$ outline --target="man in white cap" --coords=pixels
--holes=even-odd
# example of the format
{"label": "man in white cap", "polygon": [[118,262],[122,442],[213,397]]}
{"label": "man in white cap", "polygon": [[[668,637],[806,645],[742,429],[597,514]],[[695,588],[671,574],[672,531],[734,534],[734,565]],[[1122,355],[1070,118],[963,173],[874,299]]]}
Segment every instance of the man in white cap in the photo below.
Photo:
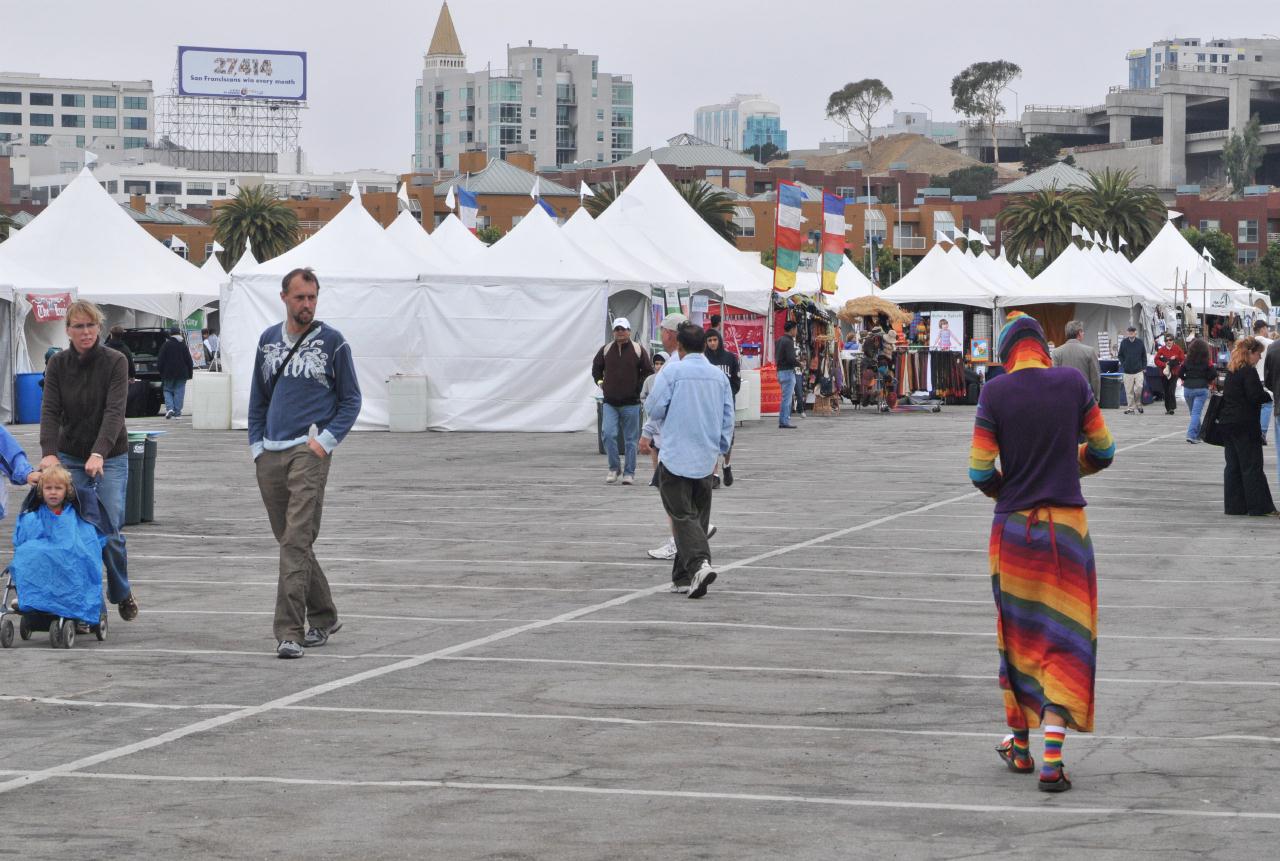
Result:
{"label": "man in white cap", "polygon": [[[609,468],[605,483],[614,484],[620,476],[623,485],[633,485],[641,420],[640,393],[645,379],[654,373],[652,361],[645,348],[631,339],[631,325],[626,317],[617,317],[612,324],[614,339],[597,353],[593,361],[592,377],[603,390],[602,435]],[[619,427],[623,429],[625,461],[620,460],[617,439]]]}

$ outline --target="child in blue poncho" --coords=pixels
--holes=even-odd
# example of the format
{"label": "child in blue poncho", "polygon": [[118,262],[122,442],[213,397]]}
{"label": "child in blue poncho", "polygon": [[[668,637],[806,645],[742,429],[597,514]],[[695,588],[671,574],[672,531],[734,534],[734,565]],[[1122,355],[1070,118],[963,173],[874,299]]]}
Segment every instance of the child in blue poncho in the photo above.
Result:
{"label": "child in blue poncho", "polygon": [[11,568],[18,594],[18,609],[23,612],[34,611],[76,620],[86,624],[97,624],[102,612],[102,548],[107,540],[77,506],[75,486],[68,471],[58,464],[41,471],[34,495],[19,518],[14,538],[15,550]]}

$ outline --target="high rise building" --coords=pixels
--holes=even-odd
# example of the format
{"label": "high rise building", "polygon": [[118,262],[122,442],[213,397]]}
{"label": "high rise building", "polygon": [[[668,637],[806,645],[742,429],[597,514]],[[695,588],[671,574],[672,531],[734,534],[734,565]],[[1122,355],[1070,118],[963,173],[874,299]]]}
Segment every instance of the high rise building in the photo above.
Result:
{"label": "high rise building", "polygon": [[632,76],[600,72],[598,57],[579,53],[565,45],[559,49],[526,46],[507,49],[507,69],[470,72],[446,2],[442,6],[415,93],[415,170],[458,169],[458,156],[467,151],[485,151],[490,159],[501,158],[510,152],[529,152],[538,167],[553,167],[585,162],[608,164],[629,156],[633,152],[634,98]]}
{"label": "high rise building", "polygon": [[151,81],[122,81],[46,78],[36,74],[0,73],[0,144],[59,145],[83,149],[98,146],[111,149],[140,149],[146,147],[153,137],[154,121],[153,87]]}
{"label": "high rise building", "polygon": [[[1227,64],[1234,62],[1264,62],[1264,55],[1273,55],[1277,44],[1276,39],[1239,38],[1203,40],[1199,38],[1174,38],[1155,42],[1149,47],[1129,51],[1126,56],[1129,68],[1128,89],[1148,89],[1157,87],[1160,83],[1162,70],[1167,66],[1187,71],[1228,74]],[[1265,56],[1266,61],[1272,60],[1274,56]]]}
{"label": "high rise building", "polygon": [[758,94],[738,94],[726,103],[699,107],[695,113],[695,135],[702,139],[727,148],[743,151],[771,142],[780,151],[787,151],[787,132],[780,127],[780,106]]}

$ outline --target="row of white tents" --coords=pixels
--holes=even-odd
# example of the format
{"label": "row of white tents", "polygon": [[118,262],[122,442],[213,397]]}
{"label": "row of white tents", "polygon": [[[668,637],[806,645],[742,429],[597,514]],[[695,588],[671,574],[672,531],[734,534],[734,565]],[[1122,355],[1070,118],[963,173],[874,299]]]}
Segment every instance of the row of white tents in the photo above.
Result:
{"label": "row of white tents", "polygon": [[[650,162],[597,220],[580,210],[561,227],[538,206],[490,248],[450,215],[429,234],[406,210],[385,231],[365,210],[354,187],[352,202],[316,234],[278,258],[256,263],[249,249],[227,273],[213,257],[199,270],[149,236],[84,170],[40,216],[0,246],[0,359],[2,379],[35,366],[46,345],[65,343],[61,323],[33,324],[28,295],[63,291],[106,305],[110,322],[150,326],[220,301],[224,365],[233,375],[233,423],[244,426],[251,370],[259,332],[280,319],[279,280],[294,267],[312,267],[322,282],[319,315],[344,332],[352,344],[366,401],[357,428],[386,428],[389,417],[388,379],[400,373],[427,377],[429,426],[449,430],[578,430],[591,424],[593,387],[583,364],[602,342],[613,315],[628,316],[641,340],[650,336],[652,296],[677,291],[765,315],[771,306],[772,272],[717,236]],[[1148,308],[1173,304],[1172,282],[1179,276],[1211,306],[1252,307],[1249,292],[1212,270],[1169,224],[1135,264],[1113,252],[1072,247],[1034,280],[1002,259],[934,247],[907,277],[882,294],[898,304],[959,304],[994,310],[1035,303],[1069,303],[1097,311],[1088,331],[1113,331]],[[837,307],[874,289],[852,262],[838,272],[838,293],[826,300]],[[817,294],[818,275],[800,272],[796,294]],[[11,417],[11,386],[2,386],[0,416]]]}

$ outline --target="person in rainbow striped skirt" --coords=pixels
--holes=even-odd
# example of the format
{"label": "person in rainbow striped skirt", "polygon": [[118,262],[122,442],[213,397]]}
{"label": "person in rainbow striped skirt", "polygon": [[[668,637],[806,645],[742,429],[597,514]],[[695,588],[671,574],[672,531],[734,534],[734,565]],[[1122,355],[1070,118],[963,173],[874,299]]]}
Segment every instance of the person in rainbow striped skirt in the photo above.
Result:
{"label": "person in rainbow striped skirt", "polygon": [[[1010,313],[996,344],[1006,372],[983,386],[977,409],[970,456],[970,478],[978,489],[996,501],[989,548],[993,592],[997,610],[997,641],[1006,720],[1011,731],[996,752],[1011,771],[1025,775],[1036,771],[1029,747],[1029,729],[1044,726],[1044,754],[1037,787],[1046,793],[1070,790],[1071,783],[1061,761],[1066,728],[1091,733],[1094,725],[1094,690],[1097,632],[1097,581],[1079,478],[1111,465],[1116,448],[1085,377],[1075,368],[1053,367],[1043,330],[1034,319],[1017,311]],[[1086,443],[1076,445],[1082,433]]]}

